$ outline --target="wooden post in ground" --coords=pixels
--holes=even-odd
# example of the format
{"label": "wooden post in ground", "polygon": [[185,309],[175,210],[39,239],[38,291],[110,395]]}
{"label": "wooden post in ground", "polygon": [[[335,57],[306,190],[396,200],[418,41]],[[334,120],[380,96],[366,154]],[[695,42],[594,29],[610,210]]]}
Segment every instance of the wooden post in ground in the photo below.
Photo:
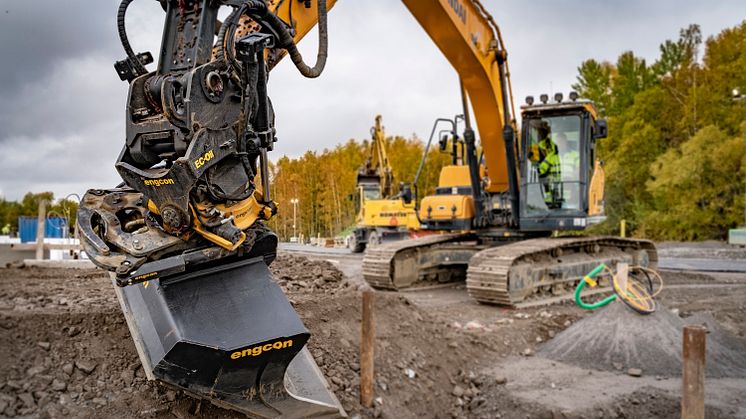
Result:
{"label": "wooden post in ground", "polygon": [[373,303],[373,291],[365,290],[362,296],[362,322],[361,333],[360,356],[360,401],[363,406],[371,407],[373,400],[374,354],[374,326]]}
{"label": "wooden post in ground", "polygon": [[44,239],[45,233],[46,211],[47,200],[41,199],[38,206],[38,219],[36,239],[36,260],[42,260],[44,257]]}
{"label": "wooden post in ground", "polygon": [[692,325],[684,326],[683,337],[683,364],[682,387],[682,411],[681,415],[682,419],[704,419],[705,415],[704,410],[704,385],[705,363],[706,339],[706,329],[702,326]]}

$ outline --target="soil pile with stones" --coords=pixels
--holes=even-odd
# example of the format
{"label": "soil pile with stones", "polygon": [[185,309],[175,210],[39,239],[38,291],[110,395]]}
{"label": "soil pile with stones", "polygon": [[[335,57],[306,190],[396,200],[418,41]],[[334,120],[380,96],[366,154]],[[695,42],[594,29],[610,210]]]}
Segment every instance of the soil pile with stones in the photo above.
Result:
{"label": "soil pile with stones", "polygon": [[347,288],[349,285],[343,275],[331,262],[320,260],[311,260],[306,257],[285,253],[280,253],[270,267],[275,280],[285,292],[314,292],[321,291],[334,294],[341,288]]}
{"label": "soil pile with stones", "polygon": [[719,327],[711,316],[698,316],[684,319],[660,305],[655,313],[645,316],[633,312],[620,302],[614,302],[593,315],[577,322],[548,342],[538,351],[538,356],[584,367],[610,371],[617,370],[641,369],[643,374],[670,377],[680,376],[682,368],[682,341],[683,327],[687,324],[704,324],[708,329],[706,348],[706,376],[714,378],[746,378],[746,343],[729,334]]}

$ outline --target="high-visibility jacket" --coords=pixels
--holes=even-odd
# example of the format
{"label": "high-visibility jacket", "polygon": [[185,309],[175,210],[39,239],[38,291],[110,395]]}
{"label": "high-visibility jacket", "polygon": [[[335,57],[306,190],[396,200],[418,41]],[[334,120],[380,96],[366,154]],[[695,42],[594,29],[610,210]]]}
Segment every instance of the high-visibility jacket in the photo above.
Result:
{"label": "high-visibility jacket", "polygon": [[566,179],[571,178],[575,180],[577,179],[579,172],[580,160],[580,156],[578,152],[574,150],[569,150],[560,156],[562,176]]}
{"label": "high-visibility jacket", "polygon": [[539,141],[540,161],[538,168],[539,177],[545,177],[549,176],[554,177],[558,177],[561,169],[561,164],[560,157],[558,153],[557,147],[549,138]]}

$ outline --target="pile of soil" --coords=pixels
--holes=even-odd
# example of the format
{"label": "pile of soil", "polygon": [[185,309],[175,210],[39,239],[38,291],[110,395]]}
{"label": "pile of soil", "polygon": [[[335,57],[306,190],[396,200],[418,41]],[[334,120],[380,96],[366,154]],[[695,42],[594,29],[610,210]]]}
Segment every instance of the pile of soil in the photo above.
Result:
{"label": "pile of soil", "polygon": [[644,316],[631,311],[623,303],[616,301],[594,314],[576,323],[545,344],[538,352],[540,356],[578,366],[611,371],[616,370],[641,369],[645,374],[666,377],[681,376],[682,360],[682,330],[687,323],[694,324],[705,323],[708,328],[706,347],[706,376],[713,378],[746,378],[746,343],[722,330],[712,317],[699,317],[686,320],[660,305],[654,314]]}
{"label": "pile of soil", "polygon": [[275,280],[285,293],[323,291],[333,295],[341,289],[348,288],[349,284],[342,273],[330,262],[323,260],[311,260],[306,257],[287,253],[280,253],[270,267],[272,273]]}

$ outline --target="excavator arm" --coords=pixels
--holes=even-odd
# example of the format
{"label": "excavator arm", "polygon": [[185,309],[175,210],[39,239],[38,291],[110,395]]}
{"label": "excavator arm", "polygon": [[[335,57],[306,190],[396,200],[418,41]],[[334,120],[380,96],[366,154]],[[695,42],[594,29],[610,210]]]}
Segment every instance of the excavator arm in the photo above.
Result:
{"label": "excavator arm", "polygon": [[459,75],[473,108],[490,182],[484,189],[488,192],[502,192],[508,189],[508,161],[505,143],[503,139],[503,129],[507,124],[514,127],[512,98],[506,48],[502,40],[498,27],[491,16],[478,0],[434,0],[430,1],[410,0],[401,0],[454,68]]}
{"label": "excavator arm", "polygon": [[393,170],[391,166],[387,155],[385,134],[381,116],[377,115],[375,119],[375,125],[370,129],[371,137],[371,144],[365,161],[358,171],[357,181],[358,187],[362,187],[375,184],[380,190],[381,198],[386,199],[390,198],[393,194]]}

